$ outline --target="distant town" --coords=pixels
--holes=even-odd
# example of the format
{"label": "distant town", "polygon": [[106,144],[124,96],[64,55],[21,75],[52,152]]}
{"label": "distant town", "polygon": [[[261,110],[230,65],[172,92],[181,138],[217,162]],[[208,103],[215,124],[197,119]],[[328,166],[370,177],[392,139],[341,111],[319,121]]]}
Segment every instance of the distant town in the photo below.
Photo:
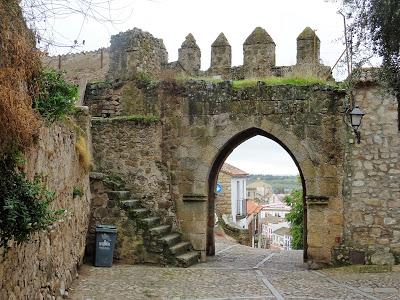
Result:
{"label": "distant town", "polygon": [[272,175],[250,174],[232,165],[225,163],[220,171],[217,184],[217,190],[216,211],[218,222],[226,234],[236,239],[239,243],[258,248],[288,250],[292,250],[292,237],[290,229],[290,224],[285,218],[286,214],[290,212],[291,208],[284,202],[284,198],[289,195],[292,191],[303,189],[297,176],[278,176]]}

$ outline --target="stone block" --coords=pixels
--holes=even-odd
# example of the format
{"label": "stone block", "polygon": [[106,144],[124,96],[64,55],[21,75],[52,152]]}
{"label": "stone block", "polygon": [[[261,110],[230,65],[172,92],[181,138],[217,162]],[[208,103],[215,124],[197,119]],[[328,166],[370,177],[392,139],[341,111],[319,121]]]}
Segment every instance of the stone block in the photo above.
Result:
{"label": "stone block", "polygon": [[201,251],[205,251],[206,247],[206,233],[202,234],[191,233],[187,236],[189,236],[189,239],[192,245],[194,250]]}
{"label": "stone block", "polygon": [[388,252],[377,252],[373,254],[372,253],[370,260],[372,264],[381,265],[394,265],[395,261],[393,254]]}

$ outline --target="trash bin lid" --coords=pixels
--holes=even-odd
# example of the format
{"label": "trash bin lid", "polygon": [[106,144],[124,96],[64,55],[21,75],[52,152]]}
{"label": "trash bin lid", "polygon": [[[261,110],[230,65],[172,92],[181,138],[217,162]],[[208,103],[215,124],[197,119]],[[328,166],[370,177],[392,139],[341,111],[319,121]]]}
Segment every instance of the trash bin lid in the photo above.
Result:
{"label": "trash bin lid", "polygon": [[96,232],[114,233],[118,232],[117,231],[116,226],[112,225],[97,225],[96,228]]}

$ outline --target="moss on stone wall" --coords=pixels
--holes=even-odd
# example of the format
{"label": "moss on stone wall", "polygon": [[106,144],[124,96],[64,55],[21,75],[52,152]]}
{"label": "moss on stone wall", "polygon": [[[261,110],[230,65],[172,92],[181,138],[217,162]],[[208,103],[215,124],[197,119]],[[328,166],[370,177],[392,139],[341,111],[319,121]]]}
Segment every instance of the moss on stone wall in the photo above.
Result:
{"label": "moss on stone wall", "polygon": [[126,122],[134,122],[139,124],[150,125],[160,122],[160,118],[158,116],[152,115],[129,115],[125,116],[119,116],[110,118],[94,117],[92,118],[92,122],[95,123],[107,123]]}

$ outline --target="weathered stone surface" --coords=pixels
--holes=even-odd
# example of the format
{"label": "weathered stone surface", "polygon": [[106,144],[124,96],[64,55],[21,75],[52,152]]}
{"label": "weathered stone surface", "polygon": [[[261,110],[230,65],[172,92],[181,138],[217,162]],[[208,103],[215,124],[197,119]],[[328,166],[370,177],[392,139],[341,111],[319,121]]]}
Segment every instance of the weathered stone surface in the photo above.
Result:
{"label": "weathered stone surface", "polygon": [[[43,299],[47,297],[62,297],[65,290],[70,286],[77,273],[77,268],[82,262],[85,244],[85,240],[89,219],[88,219],[91,195],[89,188],[89,176],[80,164],[78,154],[75,149],[77,135],[65,125],[55,124],[49,128],[45,127],[41,128],[37,144],[33,146],[25,153],[26,161],[25,171],[31,179],[37,174],[45,175],[44,182],[50,190],[55,192],[56,197],[52,205],[52,209],[65,209],[66,213],[61,220],[53,225],[49,231],[42,231],[31,235],[30,240],[19,245],[11,243],[6,256],[0,258],[0,299]],[[73,197],[73,188],[79,188],[83,193],[83,197]],[[88,116],[81,116],[81,121],[88,120]]]}
{"label": "weathered stone surface", "polygon": [[198,75],[201,65],[201,52],[199,48],[193,35],[191,33],[186,36],[185,40],[182,45],[178,52],[178,62],[180,66],[184,71],[188,75]]}
{"label": "weathered stone surface", "polygon": [[306,27],[303,31],[297,38],[297,64],[319,64],[320,56],[320,40],[314,31],[310,27]]}
{"label": "weathered stone surface", "polygon": [[100,81],[104,81],[108,71],[110,55],[109,54],[109,48],[102,48],[95,51],[91,51],[50,57],[45,55],[42,59],[43,65],[47,68],[51,68],[65,72],[65,79],[79,85],[81,84],[86,85],[87,82]]}
{"label": "weathered stone surface", "polygon": [[[347,161],[346,165],[351,167],[349,175],[345,181],[344,189],[344,208],[345,226],[344,237],[346,244],[359,250],[371,254],[371,263],[375,252],[380,257],[382,245],[387,247],[391,244],[400,243],[400,236],[395,234],[400,218],[400,212],[398,208],[400,204],[399,189],[400,176],[395,172],[400,170],[400,161],[397,155],[390,159],[388,153],[400,153],[400,142],[396,128],[398,121],[398,114],[392,113],[397,111],[397,102],[394,97],[384,92],[375,84],[370,82],[356,90],[355,101],[366,113],[362,121],[361,132],[361,144],[349,144],[346,150]],[[396,260],[400,260],[399,253],[393,252]],[[386,260],[391,261],[390,254],[386,254]]]}
{"label": "weathered stone surface", "polygon": [[396,262],[392,253],[384,252],[377,252],[373,254],[370,259],[372,264],[381,265],[392,265]]}
{"label": "weathered stone surface", "polygon": [[136,28],[116,35],[111,36],[110,57],[109,69],[107,75],[107,79],[111,82],[118,82],[134,78],[142,73],[152,76],[156,76],[160,74],[162,67],[166,65],[168,61],[168,55],[162,40],[155,38],[149,33]]}
{"label": "weathered stone surface", "polygon": [[245,70],[245,77],[252,78],[259,77],[271,74],[271,67],[275,66],[275,43],[267,32],[262,27],[257,27],[246,40],[243,45],[243,51],[244,59],[243,66]]}
{"label": "weathered stone surface", "polygon": [[213,43],[211,47],[211,65],[208,71],[209,75],[218,75],[226,77],[230,72],[232,57],[231,51],[231,47],[228,41],[223,33],[221,33]]}
{"label": "weathered stone surface", "polygon": [[[168,219],[174,224],[176,224],[176,220],[174,211],[175,207],[168,190],[169,183],[165,165],[162,159],[163,155],[162,150],[162,128],[159,122],[150,120],[147,124],[140,121],[109,121],[100,119],[92,121],[92,137],[94,152],[95,170],[104,172],[109,175],[120,177],[125,183],[125,189],[131,191],[131,198],[140,200],[145,207],[158,212],[164,221]],[[97,192],[95,197],[100,197],[101,193]]]}

